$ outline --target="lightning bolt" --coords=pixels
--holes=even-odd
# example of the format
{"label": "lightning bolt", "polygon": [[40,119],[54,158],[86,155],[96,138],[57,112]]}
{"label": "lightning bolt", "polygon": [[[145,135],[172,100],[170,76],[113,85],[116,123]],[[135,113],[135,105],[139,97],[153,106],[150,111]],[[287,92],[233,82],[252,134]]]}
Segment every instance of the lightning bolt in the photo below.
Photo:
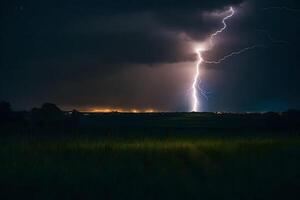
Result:
{"label": "lightning bolt", "polygon": [[[219,64],[231,57],[237,55],[244,53],[244,52],[258,48],[267,48],[267,46],[263,44],[256,44],[251,46],[250,46],[237,51],[234,51],[217,60],[213,61],[205,60],[202,58],[202,62],[208,64]],[[256,31],[262,32],[266,34],[267,38],[272,42],[270,43],[276,43],[289,44],[289,42],[284,40],[278,40],[273,38],[268,31],[261,29],[257,29]]]}
{"label": "lightning bolt", "polygon": [[[247,51],[252,50],[258,48],[267,48],[267,46],[262,44],[254,44],[256,45],[249,46],[237,51],[234,51],[217,60],[205,60],[202,56],[202,51],[204,50],[199,49],[195,50],[198,56],[198,61],[196,67],[196,72],[194,78],[194,80],[192,86],[193,92],[192,99],[193,97],[193,102],[192,111],[195,112],[199,111],[199,107],[198,92],[207,99],[207,92],[199,86],[201,82],[200,78],[200,74],[199,70],[200,66],[202,63],[209,64],[219,64],[228,59],[232,57],[246,52]],[[220,29],[213,33],[209,36],[210,44],[210,50],[214,45],[214,39],[217,35],[222,33],[227,27],[226,21],[230,18],[235,14],[233,7],[230,7],[229,11],[229,15],[225,16],[222,20],[223,27],[220,28]],[[268,35],[269,39],[273,42],[285,42],[283,41],[274,40],[274,39]]]}
{"label": "lightning bolt", "polygon": [[[205,91],[200,88],[199,87],[199,86],[201,82],[200,78],[200,74],[199,70],[201,63],[205,60],[202,58],[201,51],[202,50],[196,50],[196,52],[198,56],[198,61],[196,67],[196,72],[194,78],[193,85],[192,83],[193,96],[192,94],[193,100],[193,104],[192,111],[195,112],[199,111],[198,88],[200,92],[200,93],[206,97],[206,95]],[[217,35],[223,32],[227,27],[226,20],[227,20],[233,16],[235,12],[233,8],[234,7],[230,7],[228,12],[230,12],[230,14],[224,17],[222,20],[223,27],[222,27],[218,30],[210,35],[209,39],[210,41],[210,48],[212,48],[214,39]]]}
{"label": "lightning bolt", "polygon": [[238,51],[236,51],[232,52],[227,55],[226,55],[223,57],[215,61],[213,61],[203,60],[204,63],[211,64],[219,64],[226,60],[227,59],[233,56],[238,55],[250,50],[257,48],[267,48],[267,46],[262,44],[259,44],[251,46],[245,48]]}
{"label": "lightning bolt", "polygon": [[[196,71],[193,82],[192,87],[193,92],[192,97],[193,102],[192,111],[195,112],[199,111],[199,107],[198,92],[207,99],[207,92],[203,89],[200,86],[201,82],[199,69],[202,63],[209,64],[219,64],[228,59],[234,56],[239,55],[248,51],[258,48],[267,48],[267,46],[263,44],[254,44],[256,45],[249,46],[244,48],[240,50],[234,51],[226,55],[219,59],[215,60],[205,60],[202,56],[202,49],[196,49],[196,52],[198,56],[198,61],[196,65]],[[227,12],[229,12],[229,15],[225,16],[222,20],[223,25],[220,29],[213,33],[209,36],[210,47],[210,51],[214,45],[214,41],[215,37],[223,32],[227,27],[226,21],[236,14],[232,6]],[[279,40],[275,39],[270,35],[268,31],[260,29],[256,30],[265,33],[267,37],[271,42],[272,43],[282,43],[289,44],[289,42],[283,40]],[[267,7],[262,9],[265,10],[269,10],[276,9],[289,11],[294,12],[300,12],[300,9],[295,9],[286,7],[282,6],[284,7]]]}
{"label": "lightning bolt", "polygon": [[235,13],[234,9],[231,6],[229,10],[230,14],[222,19],[223,28],[222,26],[222,28],[218,30],[214,33],[210,35],[210,43],[212,49],[213,46],[213,41],[216,36],[224,31],[227,27],[226,20],[232,17]]}
{"label": "lightning bolt", "polygon": [[[200,66],[203,60],[201,55],[200,51],[196,52],[198,53],[198,62],[196,66],[196,73],[194,77],[194,80],[192,85],[193,93],[192,95],[193,99],[193,106],[192,111],[194,112],[198,111],[199,103],[198,96],[198,92],[197,88],[198,88],[200,82],[199,75],[200,74],[199,71]],[[201,91],[201,88],[200,89]]]}

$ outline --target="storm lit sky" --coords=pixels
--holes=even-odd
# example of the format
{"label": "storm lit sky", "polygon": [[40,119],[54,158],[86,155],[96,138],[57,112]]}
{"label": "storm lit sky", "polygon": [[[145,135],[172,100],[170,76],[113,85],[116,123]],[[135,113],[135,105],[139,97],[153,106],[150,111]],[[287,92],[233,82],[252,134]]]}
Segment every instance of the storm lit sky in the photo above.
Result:
{"label": "storm lit sky", "polygon": [[231,111],[235,112],[254,111],[281,111],[291,108],[300,109],[300,64],[299,60],[300,32],[300,2],[296,0],[277,1],[273,0],[122,0],[29,0],[3,0],[1,4],[1,41],[0,90],[0,100],[9,101],[16,110],[30,109],[46,102],[53,102],[63,109],[94,110],[110,110],[171,111],[191,111],[191,89],[198,57],[194,47],[207,44],[210,35],[222,27],[222,19],[226,14],[231,5],[235,11],[235,15],[227,21],[227,29],[215,38],[214,47],[202,53],[206,60],[217,60],[230,53],[254,45],[264,45],[266,48],[256,48],[232,57],[217,65],[202,63],[200,69],[201,86],[207,93],[207,99],[199,94],[200,111]]}

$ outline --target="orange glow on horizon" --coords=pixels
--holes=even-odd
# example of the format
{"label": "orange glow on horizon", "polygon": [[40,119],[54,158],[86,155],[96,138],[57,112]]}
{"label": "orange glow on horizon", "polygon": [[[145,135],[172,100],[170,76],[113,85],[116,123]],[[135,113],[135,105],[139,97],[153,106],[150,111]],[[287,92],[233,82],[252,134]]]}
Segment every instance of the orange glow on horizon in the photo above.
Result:
{"label": "orange glow on horizon", "polygon": [[146,113],[159,112],[158,110],[152,109],[151,108],[145,109],[131,109],[115,108],[91,108],[87,109],[84,109],[79,111],[86,112],[98,113],[96,112],[103,113],[119,112],[130,113]]}

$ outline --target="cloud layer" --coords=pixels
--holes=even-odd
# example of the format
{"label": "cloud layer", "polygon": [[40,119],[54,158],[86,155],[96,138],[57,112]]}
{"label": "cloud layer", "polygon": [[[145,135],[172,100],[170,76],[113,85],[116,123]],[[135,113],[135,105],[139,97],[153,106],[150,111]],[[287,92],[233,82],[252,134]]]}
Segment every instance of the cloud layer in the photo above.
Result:
{"label": "cloud layer", "polygon": [[[263,104],[274,101],[290,106],[297,106],[294,99],[299,99],[299,95],[295,94],[292,87],[298,88],[294,77],[299,71],[297,57],[297,50],[291,44],[299,44],[297,21],[299,13],[282,12],[278,10],[272,11],[261,11],[264,6],[281,6],[280,2],[268,1],[251,1],[229,0],[205,1],[193,0],[179,1],[161,0],[73,1],[35,1],[26,2],[18,1],[1,2],[3,16],[1,22],[3,28],[1,52],[1,96],[15,104],[17,108],[25,108],[36,106],[44,101],[52,101],[62,106],[136,107],[140,108],[152,107],[163,110],[189,110],[188,90],[193,71],[193,63],[197,58],[192,47],[195,43],[203,41],[214,31],[221,26],[220,20],[230,5],[237,9],[236,17],[230,21],[230,29],[216,40],[217,46],[211,51],[205,53],[206,59],[216,59],[231,51],[256,43],[268,44],[269,49],[254,51],[218,66],[203,66],[204,86],[215,93],[209,102],[203,101],[206,110],[235,110],[258,109]],[[263,74],[259,82],[272,88],[273,84],[280,88],[280,94],[272,89],[265,93],[267,87],[258,86],[256,82],[244,80],[240,77],[248,78],[248,74]],[[268,35],[255,29],[267,30],[274,38],[287,39],[291,42],[285,45],[273,44]],[[249,92],[243,97],[235,97],[244,87]],[[286,2],[286,5],[298,6],[291,2]],[[255,75],[255,79],[260,79],[260,75]],[[285,19],[285,24],[279,24]],[[289,92],[283,90],[289,87]],[[291,80],[285,79],[292,76]]]}

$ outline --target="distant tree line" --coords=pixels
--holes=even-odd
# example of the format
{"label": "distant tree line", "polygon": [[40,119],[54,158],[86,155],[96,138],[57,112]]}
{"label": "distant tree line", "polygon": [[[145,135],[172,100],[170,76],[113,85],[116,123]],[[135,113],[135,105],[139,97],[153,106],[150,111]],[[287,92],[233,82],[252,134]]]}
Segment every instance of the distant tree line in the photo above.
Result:
{"label": "distant tree line", "polygon": [[177,131],[188,131],[192,130],[200,133],[208,130],[219,131],[237,132],[244,131],[256,131],[260,130],[264,131],[275,132],[279,131],[299,135],[300,129],[300,110],[289,110],[284,112],[248,113],[142,113],[138,114],[122,113],[82,113],[75,110],[69,111],[62,111],[59,107],[52,103],[44,103],[40,108],[34,108],[29,111],[14,111],[9,102],[2,101],[0,104],[0,135],[10,135],[15,133],[20,134],[39,134],[43,135],[62,134],[88,134],[93,133],[109,135],[112,133],[122,133],[126,132],[131,133],[134,131],[141,133],[166,130],[170,134]]}
{"label": "distant tree line", "polygon": [[45,103],[39,108],[32,108],[31,111],[13,111],[10,102],[1,101],[0,104],[0,128],[4,131],[8,131],[8,133],[14,132],[18,133],[27,132],[31,132],[31,133],[39,131],[48,132],[52,132],[64,130],[72,130],[77,124],[81,113],[76,110],[69,112],[62,111],[59,107],[52,103]]}

